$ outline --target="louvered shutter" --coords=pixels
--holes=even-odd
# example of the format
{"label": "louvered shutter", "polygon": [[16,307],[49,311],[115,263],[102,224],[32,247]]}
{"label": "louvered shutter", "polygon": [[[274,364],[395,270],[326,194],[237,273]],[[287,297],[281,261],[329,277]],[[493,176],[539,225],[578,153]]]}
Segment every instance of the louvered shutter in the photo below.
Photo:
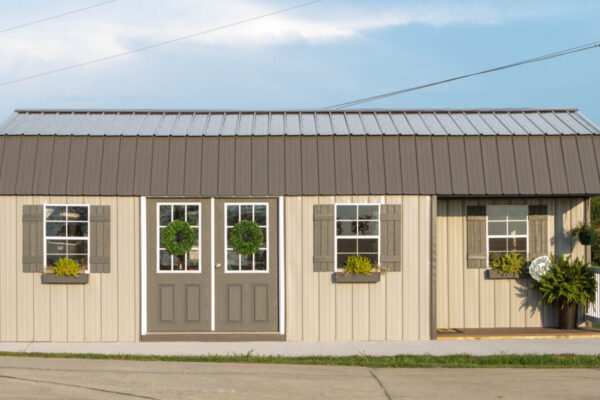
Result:
{"label": "louvered shutter", "polygon": [[110,244],[111,240],[110,235],[110,206],[98,206],[92,205],[90,208],[90,234],[89,238],[90,252],[90,258],[89,262],[90,268],[90,272],[95,273],[106,273],[110,272]]}
{"label": "louvered shutter", "polygon": [[380,217],[381,225],[380,238],[381,242],[380,247],[381,251],[380,258],[380,263],[383,268],[388,271],[401,271],[402,251],[402,205],[381,205],[381,213]]}
{"label": "louvered shutter", "polygon": [[548,211],[546,205],[530,205],[528,208],[528,244],[529,260],[532,260],[540,256],[548,255]]}
{"label": "louvered shutter", "polygon": [[486,210],[486,206],[467,206],[467,268],[486,268],[488,263],[487,259]]}
{"label": "louvered shutter", "polygon": [[44,251],[43,234],[43,205],[24,205],[22,218],[23,228],[22,258],[23,272],[43,272],[44,264],[43,255]]}
{"label": "louvered shutter", "polygon": [[328,204],[326,205],[314,205],[313,210],[313,226],[314,234],[313,238],[314,242],[313,266],[314,272],[325,271],[334,271],[335,238],[334,235],[335,224],[334,217],[334,204]]}

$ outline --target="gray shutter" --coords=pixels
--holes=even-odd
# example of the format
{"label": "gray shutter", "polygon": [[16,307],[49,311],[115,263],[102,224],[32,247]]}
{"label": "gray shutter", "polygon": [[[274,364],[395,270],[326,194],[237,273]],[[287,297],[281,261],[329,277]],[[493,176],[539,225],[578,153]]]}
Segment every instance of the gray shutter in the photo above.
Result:
{"label": "gray shutter", "polygon": [[42,205],[24,205],[22,219],[23,227],[23,252],[22,256],[23,272],[43,272],[44,265],[43,254],[43,207]]}
{"label": "gray shutter", "polygon": [[528,235],[529,259],[532,260],[540,256],[548,255],[548,211],[546,205],[530,205],[528,208],[528,220],[529,230]]}
{"label": "gray shutter", "polygon": [[381,228],[380,234],[381,246],[380,263],[383,268],[388,271],[401,271],[402,251],[402,205],[381,205],[381,211],[380,220]]}
{"label": "gray shutter", "polygon": [[90,272],[95,273],[110,273],[110,206],[98,206],[92,205],[90,208],[90,235],[89,239],[90,251],[90,258],[89,262],[90,268]]}
{"label": "gray shutter", "polygon": [[467,206],[467,268],[486,268],[488,263],[487,257],[486,214],[486,206]]}
{"label": "gray shutter", "polygon": [[334,217],[334,204],[326,205],[314,205],[313,210],[314,249],[313,260],[313,267],[315,272],[324,271],[334,271],[334,245],[334,230],[335,226]]}

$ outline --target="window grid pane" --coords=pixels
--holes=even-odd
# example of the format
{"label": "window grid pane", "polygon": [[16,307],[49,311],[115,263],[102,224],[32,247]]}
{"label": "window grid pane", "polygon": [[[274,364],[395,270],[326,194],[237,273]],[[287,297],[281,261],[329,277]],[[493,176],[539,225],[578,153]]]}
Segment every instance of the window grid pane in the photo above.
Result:
{"label": "window grid pane", "polygon": [[[226,271],[234,272],[245,271],[243,272],[263,271],[267,271],[267,255],[268,251],[267,246],[267,236],[268,232],[267,223],[267,204],[228,204],[226,207],[226,241],[225,245],[226,255]],[[231,246],[230,239],[230,233],[235,224],[242,220],[249,220],[257,223],[263,233],[264,241],[262,245],[255,254],[248,256],[239,255]]]}
{"label": "window grid pane", "polygon": [[45,246],[46,258],[46,266],[49,267],[55,265],[59,258],[69,258],[75,260],[87,271],[89,250],[88,241],[89,213],[89,206],[85,205],[80,206],[60,205],[46,205],[44,215],[45,220],[46,240]]}
{"label": "window grid pane", "polygon": [[[159,207],[158,226],[159,254],[159,271],[182,271],[180,272],[190,271],[195,272],[200,271],[200,257],[199,242],[200,204],[161,204]],[[163,247],[161,239],[164,228],[170,224],[173,220],[179,220],[186,221],[194,231],[196,235],[196,240],[189,252],[184,255],[182,260],[177,257],[172,255]],[[183,260],[181,268],[178,263]]]}
{"label": "window grid pane", "polygon": [[366,257],[370,259],[373,265],[377,265],[379,256],[379,210],[380,206],[377,204],[369,204],[363,205],[360,204],[356,205],[336,205],[336,251],[337,257],[336,264],[338,269],[343,269],[347,258],[353,255],[358,255]]}
{"label": "window grid pane", "polygon": [[527,205],[496,205],[487,207],[488,259],[490,263],[497,257],[501,257],[509,253],[517,253],[527,259],[528,238]]}

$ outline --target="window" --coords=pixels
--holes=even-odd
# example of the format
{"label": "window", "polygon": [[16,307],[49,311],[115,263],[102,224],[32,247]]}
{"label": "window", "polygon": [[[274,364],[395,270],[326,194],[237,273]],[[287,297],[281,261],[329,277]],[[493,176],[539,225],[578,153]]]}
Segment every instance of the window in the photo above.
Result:
{"label": "window", "polygon": [[352,255],[360,255],[369,258],[373,266],[379,264],[379,222],[380,206],[377,204],[352,204],[348,205],[336,205],[336,251],[337,269],[343,269],[347,258]]}
{"label": "window", "polygon": [[59,258],[69,258],[78,262],[82,268],[89,272],[88,260],[89,260],[89,205],[45,205],[44,213],[45,239],[45,258],[47,267],[54,266]]}
{"label": "window", "polygon": [[[226,272],[268,272],[268,266],[268,204],[226,204],[226,214],[225,218],[226,232]],[[231,230],[235,224],[242,220],[254,221],[261,228],[263,235],[263,243],[256,253],[248,256],[241,255],[232,249],[229,239]]]}
{"label": "window", "polygon": [[491,263],[494,258],[511,252],[519,254],[527,260],[528,238],[528,207],[525,205],[512,206],[498,205],[487,206],[487,221],[488,249],[488,261]]}
{"label": "window", "polygon": [[[200,259],[200,232],[199,227],[201,222],[200,209],[200,204],[194,203],[173,203],[169,204],[158,204],[158,235],[157,239],[158,245],[158,272],[201,272]],[[175,256],[170,254],[164,247],[161,240],[162,232],[171,222],[177,220],[186,221],[194,231],[196,235],[196,240],[190,251],[183,256]]]}

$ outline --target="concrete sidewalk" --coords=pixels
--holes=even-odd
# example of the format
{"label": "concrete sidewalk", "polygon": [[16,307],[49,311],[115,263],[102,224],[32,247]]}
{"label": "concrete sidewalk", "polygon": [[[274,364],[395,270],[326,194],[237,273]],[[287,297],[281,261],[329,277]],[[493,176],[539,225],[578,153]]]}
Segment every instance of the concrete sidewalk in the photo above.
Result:
{"label": "concrete sidewalk", "polygon": [[0,351],[11,352],[74,353],[165,355],[228,355],[237,354],[270,355],[297,356],[324,355],[340,356],[357,355],[385,356],[404,354],[417,355],[421,354],[442,355],[462,354],[481,355],[508,354],[562,354],[566,353],[583,354],[600,354],[600,339],[528,339],[526,340],[483,340],[435,341],[373,342],[150,342],[128,343],[82,343],[12,342],[0,343]]}

